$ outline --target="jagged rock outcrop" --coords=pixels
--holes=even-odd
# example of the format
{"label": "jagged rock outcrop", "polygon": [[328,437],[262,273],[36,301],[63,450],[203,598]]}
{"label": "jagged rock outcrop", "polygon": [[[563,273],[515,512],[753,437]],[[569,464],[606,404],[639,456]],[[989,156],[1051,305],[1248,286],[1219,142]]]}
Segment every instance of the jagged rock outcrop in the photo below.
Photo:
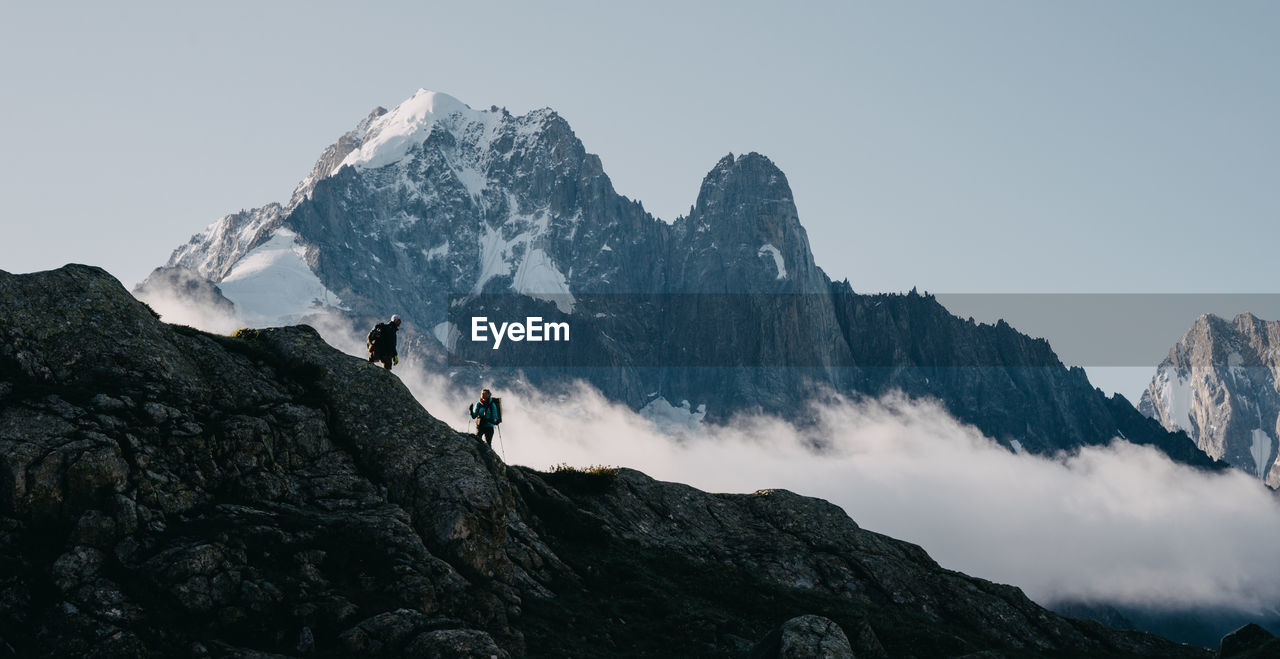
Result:
{"label": "jagged rock outcrop", "polygon": [[[807,658],[852,659],[856,656],[847,635],[835,622],[820,616],[807,615],[791,619],[776,631],[772,632],[752,649],[750,659],[798,659]],[[885,656],[883,649],[875,645],[871,651],[863,651],[863,656]],[[873,650],[879,648],[879,654]]]}
{"label": "jagged rock outcrop", "polygon": [[941,569],[920,548],[861,529],[832,504],[783,491],[718,496],[628,471],[544,473],[506,466],[488,449],[441,423],[416,404],[396,375],[334,350],[306,326],[243,331],[230,338],[164,324],[101,269],[69,265],[54,272],[0,277],[0,516],[0,651],[20,656],[608,656],[740,656],[784,622],[801,615],[824,616],[847,633],[855,648],[879,643],[890,656],[942,656],[986,651],[1011,656],[1207,656],[1156,637],[1059,617],[1033,604],[1018,590]]}
{"label": "jagged rock outcrop", "polygon": [[1170,430],[1185,431],[1207,455],[1252,474],[1273,488],[1280,487],[1280,467],[1277,463],[1280,431],[1280,321],[1264,321],[1246,312],[1229,321],[1210,314],[1201,316],[1171,350],[1141,398],[1138,409]]}
{"label": "jagged rock outcrop", "polygon": [[1215,655],[1215,659],[1257,659],[1272,658],[1280,656],[1280,640],[1265,629],[1255,624],[1250,624],[1232,632],[1222,639],[1218,651]]}

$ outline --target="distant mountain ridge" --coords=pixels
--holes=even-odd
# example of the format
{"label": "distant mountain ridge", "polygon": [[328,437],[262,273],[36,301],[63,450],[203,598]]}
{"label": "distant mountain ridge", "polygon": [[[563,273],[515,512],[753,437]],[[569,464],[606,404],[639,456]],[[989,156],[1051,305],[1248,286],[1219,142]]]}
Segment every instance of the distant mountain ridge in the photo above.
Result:
{"label": "distant mountain ridge", "polygon": [[1160,364],[1152,381],[1140,400],[1139,411],[1163,424],[1165,429],[1185,431],[1205,453],[1254,475],[1272,488],[1280,487],[1280,465],[1276,464],[1280,429],[1280,321],[1263,321],[1250,313],[1242,313],[1230,321],[1208,313],[1198,318]]}
{"label": "distant mountain ridge", "polygon": [[[858,295],[848,282],[832,282],[815,263],[785,175],[768,158],[754,153],[726,156],[710,170],[688,215],[666,224],[615,191],[598,157],[588,153],[563,118],[548,108],[517,117],[497,108],[479,112],[444,94],[422,90],[391,111],[377,109],[326,150],[286,206],[275,204],[227,216],[176,250],[167,265],[193,271],[218,286],[255,325],[286,324],[322,309],[338,310],[358,325],[399,312],[422,334],[437,338],[436,355],[462,329],[449,322],[450,305],[488,293],[518,293],[596,328],[595,341],[581,344],[603,368],[569,371],[551,359],[523,365],[535,383],[577,376],[636,409],[666,401],[688,401],[714,421],[748,409],[801,419],[832,392],[875,396],[893,390],[940,399],[950,412],[1012,448],[1047,454],[1121,437],[1157,446],[1181,462],[1213,465],[1184,434],[1171,434],[1137,413],[1124,398],[1109,399],[1090,385],[1082,370],[1065,368],[1046,343],[1018,333],[1006,324],[982,325],[959,320],[928,295]],[[603,306],[585,301],[596,295],[668,296],[710,294],[688,305],[652,297]],[[629,327],[655,328],[667,342],[625,343]],[[662,358],[690,353],[706,363],[663,369]],[[463,360],[483,365],[486,352],[472,352]]]}

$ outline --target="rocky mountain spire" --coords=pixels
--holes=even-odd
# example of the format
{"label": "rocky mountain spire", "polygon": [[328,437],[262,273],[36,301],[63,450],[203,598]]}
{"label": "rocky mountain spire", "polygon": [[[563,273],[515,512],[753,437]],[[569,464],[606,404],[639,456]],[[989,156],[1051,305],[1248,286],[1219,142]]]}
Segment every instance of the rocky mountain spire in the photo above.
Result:
{"label": "rocky mountain spire", "polygon": [[688,292],[825,292],[829,282],[815,264],[806,231],[800,223],[791,190],[784,174],[766,157],[756,152],[740,156],[730,154],[718,162],[703,180],[696,203],[689,215],[677,221],[673,229],[670,290]]}
{"label": "rocky mountain spire", "polygon": [[1160,364],[1138,407],[1141,412],[1159,421],[1166,429],[1186,432],[1206,454],[1255,475],[1273,488],[1280,487],[1280,466],[1276,463],[1280,433],[1280,334],[1280,322],[1262,320],[1250,313],[1243,313],[1229,321],[1209,313],[1198,318]]}

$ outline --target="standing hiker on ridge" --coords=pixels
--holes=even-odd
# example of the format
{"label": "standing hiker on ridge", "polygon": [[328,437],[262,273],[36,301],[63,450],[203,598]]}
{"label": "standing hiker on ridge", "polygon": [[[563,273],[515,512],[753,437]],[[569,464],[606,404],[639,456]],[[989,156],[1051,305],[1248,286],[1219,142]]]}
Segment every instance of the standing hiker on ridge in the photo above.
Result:
{"label": "standing hiker on ridge", "polygon": [[484,388],[481,393],[479,402],[471,404],[469,408],[471,417],[476,420],[476,437],[478,441],[485,440],[491,449],[495,427],[502,422],[501,405],[500,399],[492,398],[490,390]]}
{"label": "standing hiker on ridge", "polygon": [[389,323],[377,323],[367,336],[370,363],[381,362],[386,370],[391,370],[393,365],[398,364],[397,342],[396,333],[402,321],[400,315],[393,315]]}

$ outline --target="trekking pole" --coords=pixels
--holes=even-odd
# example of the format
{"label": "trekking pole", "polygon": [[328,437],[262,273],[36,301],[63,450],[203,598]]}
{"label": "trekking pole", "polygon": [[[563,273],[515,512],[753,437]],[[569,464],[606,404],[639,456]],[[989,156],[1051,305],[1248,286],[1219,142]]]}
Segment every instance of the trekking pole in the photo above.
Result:
{"label": "trekking pole", "polygon": [[500,427],[498,424],[497,428],[500,442],[500,449],[502,453],[502,458],[504,463],[507,461],[505,455],[505,448]]}

